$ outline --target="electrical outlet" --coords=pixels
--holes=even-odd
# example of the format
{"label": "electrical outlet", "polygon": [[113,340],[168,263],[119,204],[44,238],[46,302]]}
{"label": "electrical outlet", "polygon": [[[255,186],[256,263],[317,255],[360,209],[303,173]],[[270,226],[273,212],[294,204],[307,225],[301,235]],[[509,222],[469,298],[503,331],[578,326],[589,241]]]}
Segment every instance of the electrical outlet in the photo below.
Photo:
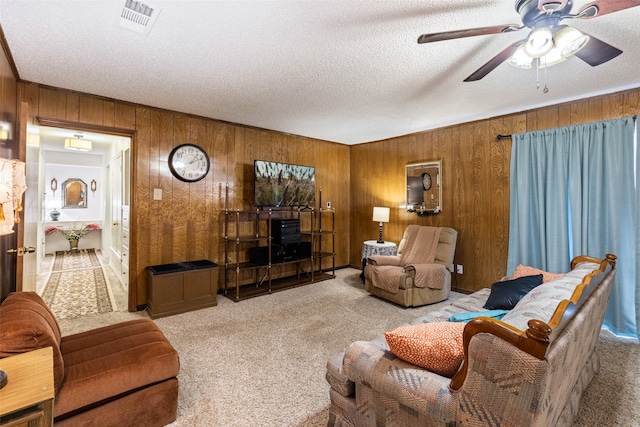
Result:
{"label": "electrical outlet", "polygon": [[456,273],[462,275],[463,273],[463,265],[459,264],[457,264],[456,267]]}
{"label": "electrical outlet", "polygon": [[162,200],[162,189],[155,188],[153,191],[153,200]]}

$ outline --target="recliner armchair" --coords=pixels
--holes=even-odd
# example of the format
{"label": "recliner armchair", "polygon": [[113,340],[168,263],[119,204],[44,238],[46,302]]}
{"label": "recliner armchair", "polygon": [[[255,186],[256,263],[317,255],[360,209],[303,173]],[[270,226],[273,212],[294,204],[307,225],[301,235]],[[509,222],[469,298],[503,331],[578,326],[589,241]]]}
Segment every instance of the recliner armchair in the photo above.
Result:
{"label": "recliner armchair", "polygon": [[451,292],[451,274],[454,268],[453,261],[457,237],[457,231],[451,228],[414,225],[409,225],[406,229],[398,248],[398,256],[372,256],[368,258],[364,273],[365,277],[365,290],[376,296],[406,307],[415,307],[439,302],[447,299]]}

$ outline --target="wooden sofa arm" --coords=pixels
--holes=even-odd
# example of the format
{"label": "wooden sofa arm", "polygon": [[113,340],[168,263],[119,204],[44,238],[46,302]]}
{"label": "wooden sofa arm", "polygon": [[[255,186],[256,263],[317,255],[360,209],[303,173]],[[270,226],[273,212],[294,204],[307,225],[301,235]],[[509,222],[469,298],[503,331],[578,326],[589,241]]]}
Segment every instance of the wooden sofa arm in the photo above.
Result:
{"label": "wooden sofa arm", "polygon": [[594,257],[586,256],[578,256],[573,259],[571,263],[571,270],[573,270],[578,264],[582,262],[586,262],[599,263],[600,265],[600,271],[604,272],[609,264],[614,269],[616,265],[617,256],[612,254],[606,254],[604,259],[599,259]]}
{"label": "wooden sofa arm", "polygon": [[460,368],[451,381],[449,388],[452,390],[459,390],[466,378],[469,364],[469,345],[471,340],[476,334],[483,333],[489,333],[540,359],[544,357],[549,342],[548,338],[552,330],[546,323],[539,320],[533,319],[529,321],[527,331],[523,331],[497,319],[486,317],[479,317],[468,322],[464,329],[463,340],[464,359]]}

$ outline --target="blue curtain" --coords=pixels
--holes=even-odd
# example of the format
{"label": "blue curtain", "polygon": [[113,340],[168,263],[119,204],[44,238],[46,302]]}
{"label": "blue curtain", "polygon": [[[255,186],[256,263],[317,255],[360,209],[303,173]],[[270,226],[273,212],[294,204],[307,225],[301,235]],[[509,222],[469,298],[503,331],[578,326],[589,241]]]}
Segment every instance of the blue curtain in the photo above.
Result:
{"label": "blue curtain", "polygon": [[638,146],[638,136],[640,127],[636,119],[635,126],[635,163],[634,167],[636,187],[636,219],[635,226],[636,224],[635,241],[636,245],[635,264],[636,271],[635,284],[635,301],[636,329],[639,340],[640,338],[640,278],[636,277],[640,274],[640,256],[636,253],[640,251],[640,177],[638,174],[638,167],[640,167],[640,149]]}
{"label": "blue curtain", "polygon": [[509,251],[507,273],[511,273],[518,264],[529,265],[553,272],[564,272],[569,270],[572,257],[583,254],[601,258],[608,252],[618,256],[616,279],[605,319],[604,327],[619,335],[637,337],[637,317],[640,313],[636,308],[636,301],[640,302],[640,284],[636,272],[640,264],[639,258],[640,240],[639,234],[640,204],[635,173],[636,166],[635,117],[627,118],[513,135],[511,167]]}

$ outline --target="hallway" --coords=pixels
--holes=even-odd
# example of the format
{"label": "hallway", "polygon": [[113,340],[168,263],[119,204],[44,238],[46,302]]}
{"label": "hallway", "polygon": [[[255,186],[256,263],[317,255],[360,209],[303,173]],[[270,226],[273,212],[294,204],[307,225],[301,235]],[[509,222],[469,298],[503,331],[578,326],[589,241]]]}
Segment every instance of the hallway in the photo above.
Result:
{"label": "hallway", "polygon": [[[101,263],[105,278],[108,283],[107,285],[113,298],[111,299],[115,304],[112,311],[127,311],[128,303],[128,297],[127,292],[122,285],[114,271],[112,269],[104,259],[101,251],[97,250],[96,254]],[[51,276],[55,257],[48,253],[41,262],[41,274],[39,274],[36,288],[38,294],[42,296],[45,290],[45,286]],[[87,268],[92,267],[89,264]]]}

